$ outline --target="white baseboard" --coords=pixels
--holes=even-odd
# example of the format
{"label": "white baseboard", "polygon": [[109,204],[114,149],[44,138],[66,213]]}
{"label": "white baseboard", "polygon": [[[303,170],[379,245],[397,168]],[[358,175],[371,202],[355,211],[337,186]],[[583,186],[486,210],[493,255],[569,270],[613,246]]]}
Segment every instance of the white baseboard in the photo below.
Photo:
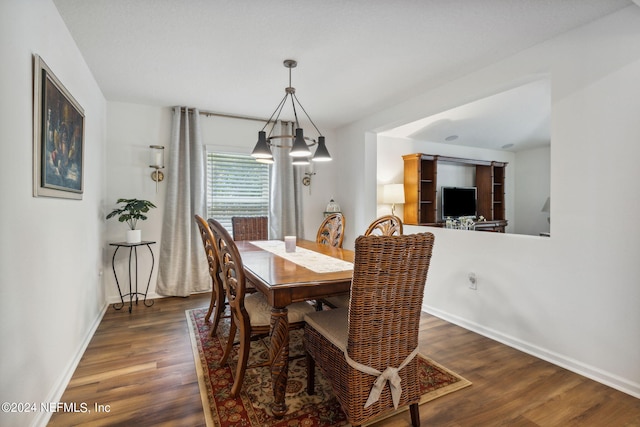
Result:
{"label": "white baseboard", "polygon": [[[119,303],[121,302],[120,298],[117,294],[116,296],[108,296],[107,301],[108,305],[111,305],[115,303]],[[151,292],[147,295],[147,299],[154,299],[163,298],[167,296],[160,295],[154,292]],[[128,297],[125,297],[124,300],[125,305],[129,303],[129,301]],[[139,301],[141,301],[140,296],[139,297]]]}
{"label": "white baseboard", "polygon": [[637,398],[640,398],[640,384],[633,382],[597,368],[537,346],[520,340],[516,338],[483,326],[427,305],[423,305],[422,309],[426,312],[447,321],[516,349],[553,364],[613,388]]}
{"label": "white baseboard", "polygon": [[[101,322],[104,315],[109,305],[106,304],[94,320],[86,335],[76,352],[74,357],[60,375],[57,380],[53,388],[47,397],[43,402],[60,402],[63,395],[81,359],[96,331]],[[52,412],[39,411],[31,425],[33,427],[43,427],[47,425],[52,415]]]}

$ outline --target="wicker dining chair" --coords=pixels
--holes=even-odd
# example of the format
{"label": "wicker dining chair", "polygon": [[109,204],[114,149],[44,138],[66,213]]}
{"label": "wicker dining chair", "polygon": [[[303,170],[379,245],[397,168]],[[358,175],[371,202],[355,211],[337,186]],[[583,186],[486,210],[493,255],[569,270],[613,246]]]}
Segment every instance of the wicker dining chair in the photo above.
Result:
{"label": "wicker dining chair", "polygon": [[[385,215],[374,220],[369,226],[364,235],[367,236],[372,235],[382,235],[386,236],[399,235],[403,235],[403,227],[402,220],[398,217],[394,215]],[[340,295],[324,298],[321,302],[332,308],[348,307],[350,297],[348,293],[344,295]]]}
{"label": "wicker dining chair", "polygon": [[264,216],[260,217],[231,217],[232,224],[233,238],[235,241],[248,240],[268,240],[268,218]]}
{"label": "wicker dining chair", "polygon": [[[330,384],[350,424],[357,426],[395,409],[409,405],[413,426],[419,426],[419,415],[418,404],[420,397],[418,370],[418,335],[423,294],[432,252],[434,237],[431,232],[398,236],[359,236],[355,243],[355,258],[350,307],[312,313],[305,316],[304,342],[307,358],[308,394],[314,394],[314,365],[318,366]],[[391,389],[391,383],[382,382],[378,399],[372,390],[376,381],[381,374],[393,373],[396,368],[401,390],[395,401]]]}
{"label": "wicker dining chair", "polygon": [[342,213],[332,213],[325,218],[321,224],[317,232],[316,241],[317,243],[324,244],[329,246],[342,248],[342,245],[344,237],[344,232],[346,220]]}
{"label": "wicker dining chair", "polygon": [[217,333],[217,327],[225,309],[225,295],[222,282],[219,275],[221,271],[220,265],[218,261],[215,249],[214,237],[206,220],[200,216],[196,214],[195,219],[197,225],[202,239],[204,249],[208,263],[208,267],[212,282],[212,292],[211,299],[208,311],[205,317],[205,321],[209,321],[213,312],[213,322],[211,330],[211,337]]}
{"label": "wicker dining chair", "polygon": [[[241,389],[248,361],[250,341],[252,336],[270,334],[271,307],[264,295],[259,292],[247,293],[247,283],[242,260],[235,243],[225,228],[217,221],[209,218],[208,223],[214,237],[215,247],[222,272],[221,277],[231,314],[229,335],[220,364],[224,365],[227,361],[234,343],[235,335],[239,330],[239,351],[235,377],[230,396],[236,397]],[[304,315],[314,311],[313,307],[304,301],[287,305],[288,313],[289,329],[299,329],[304,327]],[[268,365],[269,361],[261,365]]]}

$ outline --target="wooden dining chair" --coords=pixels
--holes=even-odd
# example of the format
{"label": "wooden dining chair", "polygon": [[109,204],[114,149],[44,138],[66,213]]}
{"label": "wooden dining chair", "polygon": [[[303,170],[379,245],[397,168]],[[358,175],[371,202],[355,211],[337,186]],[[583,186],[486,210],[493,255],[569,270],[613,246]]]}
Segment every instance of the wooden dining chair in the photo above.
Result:
{"label": "wooden dining chair", "polygon": [[369,226],[366,231],[364,235],[366,236],[374,234],[379,235],[389,236],[396,235],[403,235],[403,225],[402,220],[398,217],[394,215],[386,215],[378,218],[373,221]]}
{"label": "wooden dining chair", "polygon": [[[304,342],[307,358],[308,394],[314,394],[314,369],[316,364],[329,382],[349,422],[355,427],[400,407],[409,406],[413,427],[419,426],[418,404],[420,397],[417,354],[421,306],[434,240],[432,232],[398,236],[361,236],[356,239],[354,269],[351,290],[351,303],[349,307],[311,313],[305,316]],[[378,387],[374,385],[382,373],[390,376],[392,381],[384,380]]]}
{"label": "wooden dining chair", "polygon": [[[316,239],[317,243],[334,247],[342,248],[344,236],[344,231],[346,219],[342,213],[332,213],[325,217],[325,218],[318,229]],[[324,305],[328,301],[325,299],[318,299],[315,303],[316,310],[321,311]],[[333,306],[330,303],[329,306]]]}
{"label": "wooden dining chair", "polygon": [[222,313],[225,311],[225,295],[220,275],[221,270],[215,250],[214,238],[207,221],[196,213],[195,218],[202,240],[204,249],[208,263],[209,272],[212,282],[212,290],[211,299],[208,311],[205,317],[205,321],[209,321],[213,312],[213,322],[211,332],[211,336],[215,336]]}
{"label": "wooden dining chair", "polygon": [[264,216],[258,217],[235,217],[231,217],[233,234],[233,240],[237,241],[246,240],[268,240],[268,217]]}
{"label": "wooden dining chair", "polygon": [[[209,218],[208,223],[214,237],[215,247],[222,272],[221,277],[231,314],[229,335],[220,364],[225,364],[232,350],[236,333],[239,332],[239,351],[235,377],[231,392],[231,397],[236,397],[240,392],[246,369],[249,353],[250,340],[252,336],[270,333],[271,307],[265,296],[261,292],[247,293],[247,282],[241,257],[234,241],[224,227],[217,221]],[[304,315],[314,311],[314,307],[304,301],[287,305],[289,329],[299,329],[304,327]],[[264,365],[271,363],[267,361]]]}
{"label": "wooden dining chair", "polygon": [[342,213],[332,213],[325,218],[321,224],[317,232],[316,241],[317,243],[324,244],[329,246],[342,248],[344,236],[344,231],[346,220]]}

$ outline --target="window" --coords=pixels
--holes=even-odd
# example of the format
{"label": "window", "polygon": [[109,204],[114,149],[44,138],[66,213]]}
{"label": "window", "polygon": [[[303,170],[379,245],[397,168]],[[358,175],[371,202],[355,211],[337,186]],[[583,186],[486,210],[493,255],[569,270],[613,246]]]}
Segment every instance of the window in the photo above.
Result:
{"label": "window", "polygon": [[232,233],[231,216],[268,216],[269,206],[269,168],[267,164],[259,163],[250,155],[231,153],[207,152],[207,214],[209,218],[214,218]]}

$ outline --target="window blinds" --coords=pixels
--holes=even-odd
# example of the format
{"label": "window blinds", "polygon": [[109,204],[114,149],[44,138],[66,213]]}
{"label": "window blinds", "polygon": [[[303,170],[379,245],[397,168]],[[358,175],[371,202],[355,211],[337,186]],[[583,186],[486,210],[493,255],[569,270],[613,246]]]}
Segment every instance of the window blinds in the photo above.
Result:
{"label": "window blinds", "polygon": [[230,233],[232,232],[231,217],[236,216],[268,216],[269,206],[269,166],[255,161],[250,155],[212,152],[207,152],[207,214],[209,218],[213,218],[220,222]]}

